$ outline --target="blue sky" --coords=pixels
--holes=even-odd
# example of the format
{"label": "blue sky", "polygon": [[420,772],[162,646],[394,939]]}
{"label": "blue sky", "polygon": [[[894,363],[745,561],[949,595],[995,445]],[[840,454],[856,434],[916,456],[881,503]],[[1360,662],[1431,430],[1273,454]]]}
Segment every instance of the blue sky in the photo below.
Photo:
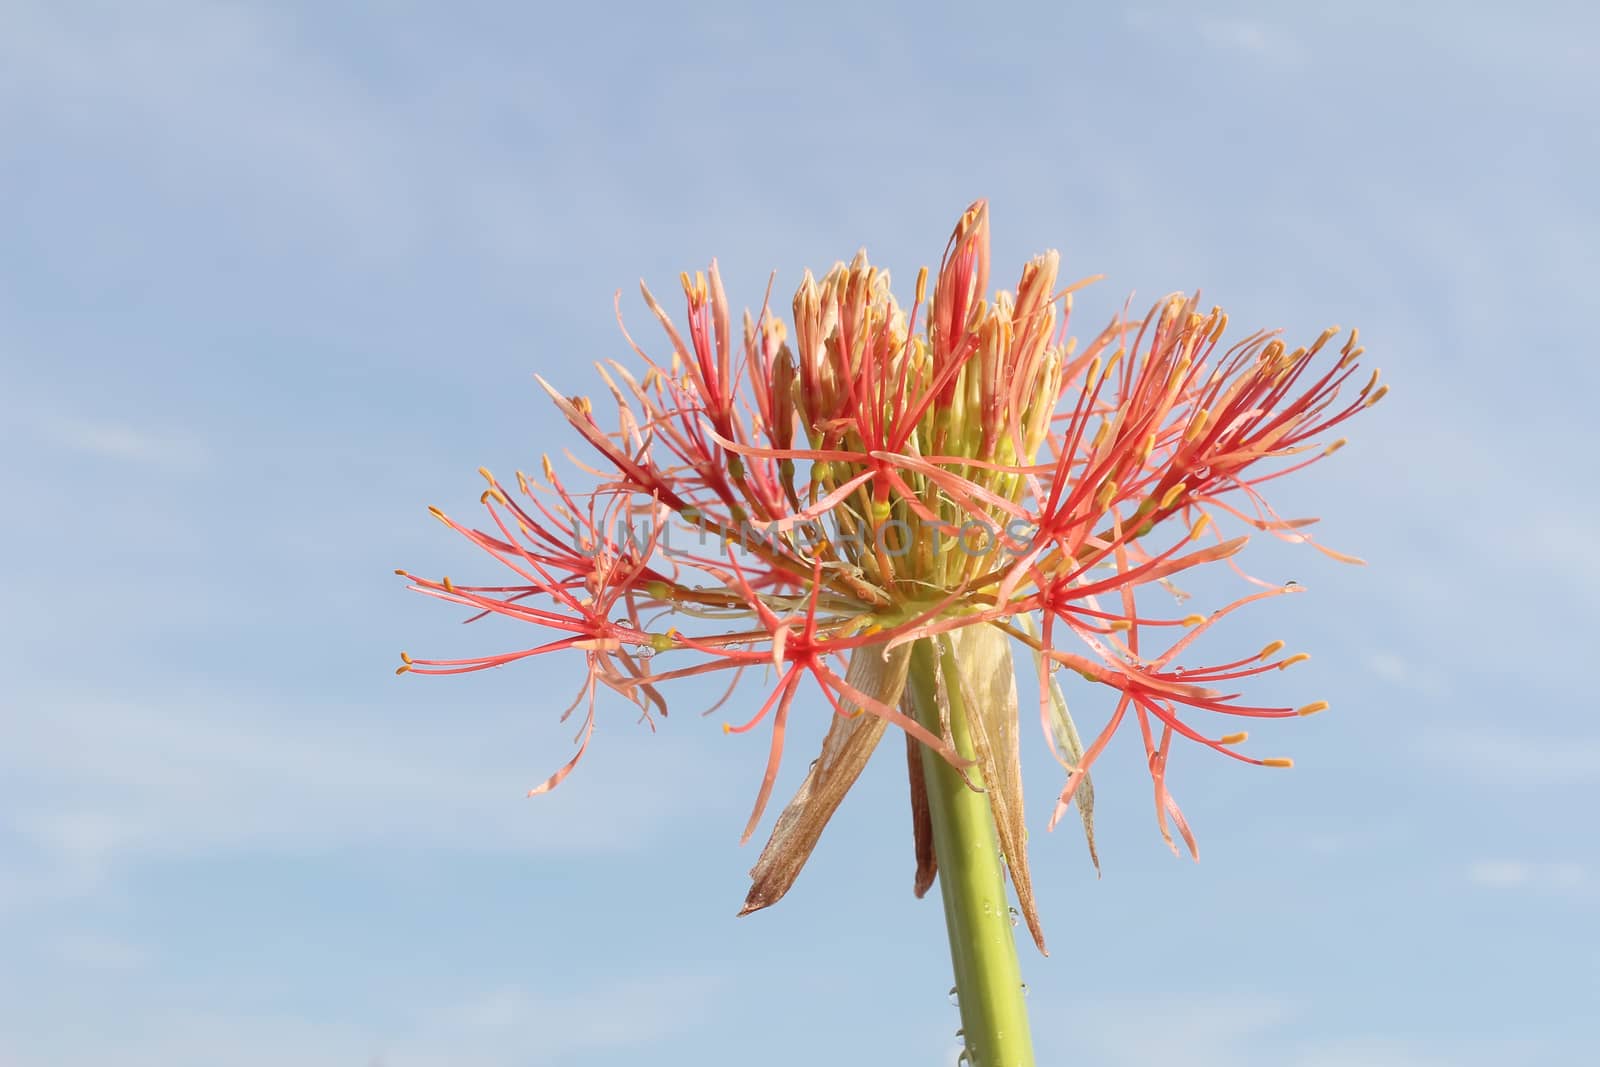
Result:
{"label": "blue sky", "polygon": [[[643,276],[659,290],[716,255],[735,304],[757,304],[771,268],[782,289],[864,246],[906,286],[975,196],[991,200],[997,279],[1046,246],[1062,249],[1066,275],[1107,274],[1077,305],[1089,322],[1174,289],[1201,288],[1248,326],[1356,326],[1395,393],[1352,427],[1346,451],[1273,495],[1285,513],[1325,515],[1321,539],[1371,560],[1360,570],[1277,545],[1258,546],[1256,572],[1297,578],[1310,592],[1238,617],[1228,635],[1250,647],[1281,636],[1315,656],[1262,695],[1332,701],[1334,711],[1270,731],[1294,772],[1259,771],[1185,749],[1169,776],[1202,843],[1203,863],[1174,860],[1159,841],[1135,739],[1114,745],[1097,775],[1101,880],[1071,831],[1041,832],[1060,773],[1037,742],[1026,755],[1034,865],[1051,958],[1023,955],[1041,1062],[1182,1067],[1429,1067],[1582,1062],[1600,1002],[1600,850],[1585,800],[1600,782],[1600,733],[1585,686],[1599,597],[1591,420],[1600,371],[1582,330],[1598,284],[1595,167],[1599,19],[1579,5],[1089,6],[788,5],[763,9],[661,6],[97,4],[1,1],[0,16],[0,551],[0,1065],[380,1065],[951,1063],[957,1023],[937,902],[915,900],[901,761],[879,757],[781,906],[735,921],[756,847],[736,847],[766,745],[682,713],[652,736],[613,705],[581,770],[550,797],[520,796],[570,754],[570,730],[554,721],[576,678],[556,659],[453,680],[394,678],[397,651],[481,651],[513,640],[405,592],[391,568],[458,575],[489,567],[423,509],[469,510],[480,464],[507,470],[571,443],[531,375],[589,392],[592,360],[625,355],[610,303]],[[1104,713],[1091,693],[1068,694],[1086,729]],[[790,742],[803,754],[826,726],[818,709]]]}

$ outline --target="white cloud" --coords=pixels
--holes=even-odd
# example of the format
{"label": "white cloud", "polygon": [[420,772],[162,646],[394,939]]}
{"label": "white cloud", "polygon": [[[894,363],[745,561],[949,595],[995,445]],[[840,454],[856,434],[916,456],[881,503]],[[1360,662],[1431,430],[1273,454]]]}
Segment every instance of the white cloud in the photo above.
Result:
{"label": "white cloud", "polygon": [[1246,1050],[1261,1047],[1268,1033],[1300,1013],[1297,1005],[1282,996],[1250,992],[1225,994],[1209,993],[1154,995],[1136,998],[1099,998],[1079,1006],[1069,1027],[1058,1030],[1042,1019],[1034,1026],[1042,1060],[1050,1059],[1053,1050],[1060,1061],[1084,1060],[1114,1067],[1130,1067],[1152,1063],[1180,1063],[1188,1067],[1230,1067],[1251,1061]]}
{"label": "white cloud", "polygon": [[1373,673],[1387,682],[1430,696],[1442,695],[1447,689],[1444,673],[1428,664],[1389,652],[1371,652],[1366,657],[1366,662]]}
{"label": "white cloud", "polygon": [[5,71],[0,100],[28,100],[20,119],[52,122],[59,131],[91,131],[101,149],[123,148],[138,154],[140,170],[168,183],[199,187],[191,206],[200,213],[214,207],[218,189],[226,188],[233,222],[255,219],[262,205],[314,211],[322,223],[359,238],[362,249],[402,247],[418,191],[386,125],[375,120],[376,101],[352,77],[295,45],[292,29],[269,9],[204,5],[164,5],[111,17],[87,16],[56,4],[8,5],[6,34],[0,38],[0,68]]}
{"label": "white cloud", "polygon": [[703,976],[687,975],[654,979],[625,981],[612,988],[584,993],[551,995],[518,984],[489,990],[456,1006],[448,1013],[442,1026],[483,1033],[485,1040],[514,1045],[517,1035],[540,1041],[547,1056],[563,1050],[625,1046],[645,1042],[691,1025],[708,1015],[720,982]]}
{"label": "white cloud", "polygon": [[[1433,1052],[1395,1041],[1356,1040],[1339,1042],[1336,1046],[1305,1049],[1288,1061],[1291,1067],[1460,1067],[1465,1062],[1456,1055]],[[1491,1062],[1484,1060],[1471,1060],[1475,1063]]]}
{"label": "white cloud", "polygon": [[133,426],[125,423],[68,416],[54,416],[39,421],[37,428],[42,437],[53,443],[81,453],[118,461],[172,469],[193,470],[207,465],[207,451],[202,443],[187,434]]}
{"label": "white cloud", "polygon": [[[520,794],[568,758],[567,729],[539,731],[541,742],[524,750],[483,745],[483,730],[511,736],[525,732],[524,715],[475,708],[476,730],[453,730],[412,720],[388,730],[400,714],[355,707],[249,709],[225,698],[210,704],[61,703],[53,707],[0,707],[0,714],[13,723],[0,756],[0,823],[33,847],[36,870],[21,870],[35,884],[69,883],[85,889],[123,860],[245,848],[298,851],[342,844],[403,843],[482,851],[587,852],[637,847],[663,823],[707,803],[694,758],[679,740],[634,729],[627,709],[605,716],[584,766],[555,793],[529,800]],[[24,886],[8,894],[24,901],[38,897]]]}
{"label": "white cloud", "polygon": [[[39,124],[52,137],[78,137],[117,157],[128,186],[152,184],[180,198],[195,225],[232,232],[232,247],[296,248],[313,242],[322,252],[363,262],[401,262],[425,242],[462,241],[482,255],[521,262],[533,255],[565,262],[572,232],[591,232],[629,190],[611,177],[604,146],[590,138],[592,159],[567,128],[587,121],[569,99],[572,90],[532,65],[429,64],[403,81],[374,86],[375,75],[331,60],[327,49],[310,43],[297,19],[272,5],[160,4],[113,17],[98,17],[46,2],[6,5],[6,32],[0,35],[0,121]],[[518,127],[537,132],[528,139],[483,138],[480,124],[460,120],[487,108],[516,115]],[[530,206],[553,201],[559,187],[563,203],[592,198],[593,210],[539,211]],[[566,147],[558,157],[534,154],[547,137],[560,135]],[[144,260],[149,250],[137,244],[118,253]]]}
{"label": "white cloud", "polygon": [[1582,865],[1570,862],[1543,863],[1503,859],[1485,859],[1473,863],[1467,870],[1467,877],[1473,884],[1494,889],[1567,890],[1579,888],[1587,881],[1586,872]]}
{"label": "white cloud", "polygon": [[1304,48],[1283,29],[1258,19],[1158,11],[1137,8],[1125,16],[1126,24],[1135,31],[1163,37],[1177,45],[1195,37],[1214,48],[1235,53],[1272,66],[1283,67],[1295,65],[1304,57]]}
{"label": "white cloud", "polygon": [[[469,1012],[440,1012],[422,1002],[407,1014],[416,1021],[397,1030],[352,1025],[335,1014],[325,1020],[219,1012],[150,1011],[128,1026],[17,1026],[1,1005],[0,1061],[8,1067],[82,1067],[114,1062],[119,1067],[188,1067],[226,1063],[230,1067],[278,1067],[290,1063],[305,1067],[510,1067],[573,1062],[587,1052],[653,1044],[700,1025],[712,1014],[719,984],[697,975],[661,975],[555,995],[539,995],[517,988],[485,994],[503,1013],[486,1026]],[[116,1019],[116,1011],[96,1011],[96,1019]],[[432,1004],[449,997],[434,992]]]}
{"label": "white cloud", "polygon": [[145,963],[147,955],[143,949],[128,941],[112,937],[79,931],[66,933],[57,938],[51,946],[53,955],[60,961],[75,969],[103,972],[121,972],[137,969]]}
{"label": "white cloud", "polygon": [[1202,38],[1213,45],[1280,61],[1297,56],[1298,49],[1293,40],[1284,33],[1256,20],[1233,18],[1215,18],[1206,17],[1197,19],[1197,29]]}
{"label": "white cloud", "polygon": [[1442,764],[1491,783],[1527,786],[1568,786],[1600,781],[1600,737],[1538,735],[1484,726],[1437,727],[1423,734],[1420,746],[1422,758],[1430,763]]}
{"label": "white cloud", "polygon": [[[1208,991],[1094,999],[1076,1003],[1070,1026],[1056,1027],[1044,1018],[1034,1023],[1041,1062],[1091,1062],[1116,1067],[1161,1063],[1193,1067],[1497,1067],[1505,1063],[1559,1062],[1569,1057],[1553,1056],[1543,1037],[1513,1035],[1503,1039],[1467,1040],[1448,1033],[1425,1041],[1357,1031],[1333,1041],[1317,1033],[1329,1020],[1316,1018],[1316,1005],[1274,994],[1246,991],[1226,995]],[[1334,1025],[1348,1033],[1348,1020],[1337,1020]]]}

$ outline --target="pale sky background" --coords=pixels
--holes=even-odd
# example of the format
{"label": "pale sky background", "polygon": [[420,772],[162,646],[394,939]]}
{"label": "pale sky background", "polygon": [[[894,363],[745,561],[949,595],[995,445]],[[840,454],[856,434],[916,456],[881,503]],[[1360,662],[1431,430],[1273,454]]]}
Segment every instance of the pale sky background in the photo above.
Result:
{"label": "pale sky background", "polygon": [[[1097,774],[1102,880],[1071,828],[1042,832],[1060,772],[1028,733],[1033,862],[1052,958],[1023,951],[1041,1063],[1120,1067],[1465,1067],[1592,1062],[1600,1000],[1600,846],[1589,810],[1600,775],[1600,733],[1590,686],[1600,588],[1592,401],[1600,378],[1587,330],[1598,285],[1596,15],[1585,5],[1016,5],[869,4],[672,5],[0,3],[0,867],[0,1063],[7,1067],[519,1067],[542,1064],[949,1064],[957,1025],[937,900],[915,901],[902,758],[891,746],[844,806],[794,893],[773,911],[735,921],[756,849],[735,844],[761,774],[766,736],[724,737],[692,686],[655,736],[612,702],[584,766],[551,797],[521,796],[569,756],[571,730],[554,722],[577,677],[559,658],[457,679],[394,678],[396,653],[487,651],[524,639],[405,592],[391,569],[487,576],[492,565],[425,513],[474,507],[480,464],[507,471],[570,442],[531,376],[595,392],[590,360],[627,355],[611,311],[614,290],[645,337],[636,279],[671,293],[677,272],[719,257],[734,303],[757,304],[771,268],[782,291],[863,245],[907,287],[975,196],[991,199],[997,282],[1045,246],[1062,249],[1066,274],[1107,273],[1078,303],[1085,325],[1171,290],[1200,287],[1242,326],[1356,326],[1395,393],[1349,428],[1350,448],[1273,495],[1286,513],[1325,515],[1322,540],[1371,560],[1346,569],[1310,551],[1263,545],[1255,569],[1310,588],[1235,619],[1227,640],[1248,649],[1280,636],[1315,655],[1262,695],[1332,701],[1333,712],[1256,731],[1295,771],[1254,770],[1186,746],[1170,772],[1205,859],[1175,860],[1160,843],[1135,736],[1119,738]],[[792,790],[825,723],[818,707],[797,730],[780,793]],[[1069,692],[1086,730],[1106,713],[1099,692]]]}

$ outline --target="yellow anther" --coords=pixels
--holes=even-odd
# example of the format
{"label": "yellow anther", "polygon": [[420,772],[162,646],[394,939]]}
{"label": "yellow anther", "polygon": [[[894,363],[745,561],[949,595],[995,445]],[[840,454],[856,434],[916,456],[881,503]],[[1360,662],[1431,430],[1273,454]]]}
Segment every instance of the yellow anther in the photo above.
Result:
{"label": "yellow anther", "polygon": [[[1167,393],[1176,393],[1192,365],[1192,360],[1189,355],[1184,354],[1174,367],[1168,379],[1167,388]],[[1192,348],[1192,339],[1187,346]]]}
{"label": "yellow anther", "polygon": [[923,303],[926,299],[927,293],[928,269],[926,266],[922,266],[919,270],[916,281],[915,296],[916,303]]}
{"label": "yellow anther", "polygon": [[1331,705],[1326,701],[1314,701],[1297,709],[1297,715],[1304,717],[1312,715],[1325,710]]}
{"label": "yellow anther", "polygon": [[1218,739],[1219,744],[1232,746],[1245,742],[1248,738],[1248,732],[1238,732],[1226,735]]}
{"label": "yellow anther", "polygon": [[1308,351],[1308,355],[1315,355],[1334,336],[1340,331],[1340,327],[1336,326],[1331,326],[1326,329],[1310,347]]}
{"label": "yellow anther", "polygon": [[1194,524],[1191,529],[1189,536],[1191,540],[1198,540],[1210,522],[1210,517],[1209,513],[1202,513],[1200,517]]}
{"label": "yellow anther", "polygon": [[1108,479],[1098,490],[1094,499],[1096,510],[1105,510],[1118,492],[1118,487],[1115,481]]}
{"label": "yellow anther", "polygon": [[733,729],[730,723],[724,722],[722,725],[722,731],[726,734],[731,734]]}
{"label": "yellow anther", "polygon": [[1112,620],[1108,625],[1108,629],[1113,632],[1123,632],[1131,629],[1132,625],[1130,621],[1125,619]]}
{"label": "yellow anther", "polygon": [[1367,399],[1366,406],[1369,407],[1377,403],[1386,395],[1389,390],[1389,385],[1383,385]]}
{"label": "yellow anther", "polygon": [[1210,418],[1209,409],[1201,408],[1192,419],[1185,431],[1184,436],[1185,443],[1191,443],[1203,433],[1206,428]]}
{"label": "yellow anther", "polygon": [[400,576],[409,577],[407,570],[397,568],[394,572],[395,574]]}
{"label": "yellow anther", "polygon": [[525,495],[532,495],[526,477],[522,471],[518,470],[516,473],[519,491]]}
{"label": "yellow anther", "polygon": [[1195,626],[1205,622],[1205,616],[1198,614],[1192,614],[1185,617],[1181,620],[1181,624],[1185,626]]}
{"label": "yellow anther", "polygon": [[454,586],[451,580],[448,576],[444,576],[441,583],[446,592],[454,593]]}
{"label": "yellow anther", "polygon": [[547,482],[554,481],[555,475],[553,465],[548,454],[541,454],[541,461],[543,474]]}
{"label": "yellow anther", "polygon": [[1345,446],[1348,442],[1346,438],[1339,438],[1327,446],[1324,451],[1325,456],[1333,454]]}
{"label": "yellow anther", "polygon": [[413,661],[407,652],[401,650],[400,657],[403,663],[409,666]]}
{"label": "yellow anther", "polygon": [[1297,663],[1305,661],[1311,658],[1308,653],[1301,652],[1291,655],[1278,664],[1278,669],[1282,670]]}
{"label": "yellow anther", "polygon": [[1103,421],[1100,426],[1091,442],[1091,451],[1098,451],[1110,433],[1111,428],[1109,421]]}
{"label": "yellow anther", "polygon": [[1159,509],[1164,510],[1171,508],[1187,489],[1186,482],[1179,482],[1168,489],[1163,495],[1159,503]]}
{"label": "yellow anther", "polygon": [[1258,655],[1258,659],[1266,660],[1286,646],[1284,640],[1274,640],[1265,646]]}
{"label": "yellow anther", "polygon": [[492,486],[496,483],[493,475],[486,467],[480,466],[478,469],[478,473]]}
{"label": "yellow anther", "polygon": [[1381,370],[1375,368],[1367,383],[1361,390],[1359,395],[1364,397],[1376,387],[1379,381]]}
{"label": "yellow anther", "polygon": [[1295,765],[1291,758],[1266,758],[1261,761],[1263,766],[1279,768],[1291,768]]}
{"label": "yellow anther", "polygon": [[1226,327],[1228,320],[1228,316],[1219,310],[1214,310],[1213,314],[1216,316],[1216,323],[1209,337],[1209,341],[1214,344],[1220,339]]}
{"label": "yellow anther", "polygon": [[885,629],[882,624],[877,622],[872,622],[865,626],[860,632],[860,636],[869,637],[881,632]]}
{"label": "yellow anther", "polygon": [[435,506],[429,505],[428,510],[434,517],[447,524],[448,522],[442,510]]}
{"label": "yellow anther", "polygon": [[1089,388],[1092,388],[1097,382],[1101,367],[1101,358],[1097,355],[1092,358],[1085,380]]}
{"label": "yellow anther", "polygon": [[403,664],[395,669],[395,674],[398,676],[409,672],[411,669],[410,665]]}

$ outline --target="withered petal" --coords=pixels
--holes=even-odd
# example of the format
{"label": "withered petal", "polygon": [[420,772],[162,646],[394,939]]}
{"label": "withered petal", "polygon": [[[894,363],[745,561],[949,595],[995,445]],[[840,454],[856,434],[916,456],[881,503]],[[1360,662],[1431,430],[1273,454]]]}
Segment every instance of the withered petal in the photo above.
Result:
{"label": "withered petal", "polygon": [[[751,871],[752,885],[738,915],[746,915],[774,904],[789,891],[846,793],[859,777],[887,727],[884,718],[857,710],[858,714],[833,717],[818,759],[813,763],[796,794],[778,818],[769,840]],[[864,646],[852,654],[845,678],[852,688],[890,705],[898,702],[904,689],[912,649],[907,645],[887,652],[876,646]]]}
{"label": "withered petal", "polygon": [[[910,735],[906,735],[906,742],[915,858],[916,864],[913,889],[915,898],[921,899],[933,885],[937,872],[937,862],[931,817],[920,744]],[[906,708],[903,697],[903,710],[914,715],[914,709]]]}
{"label": "withered petal", "polygon": [[1019,745],[1017,732],[1018,700],[1015,674],[1008,637],[1000,631],[985,625],[967,627],[948,639],[958,667],[957,674],[974,749],[980,765],[1000,844],[1024,920],[1041,954],[1048,955],[1036,907],[1027,855]]}

